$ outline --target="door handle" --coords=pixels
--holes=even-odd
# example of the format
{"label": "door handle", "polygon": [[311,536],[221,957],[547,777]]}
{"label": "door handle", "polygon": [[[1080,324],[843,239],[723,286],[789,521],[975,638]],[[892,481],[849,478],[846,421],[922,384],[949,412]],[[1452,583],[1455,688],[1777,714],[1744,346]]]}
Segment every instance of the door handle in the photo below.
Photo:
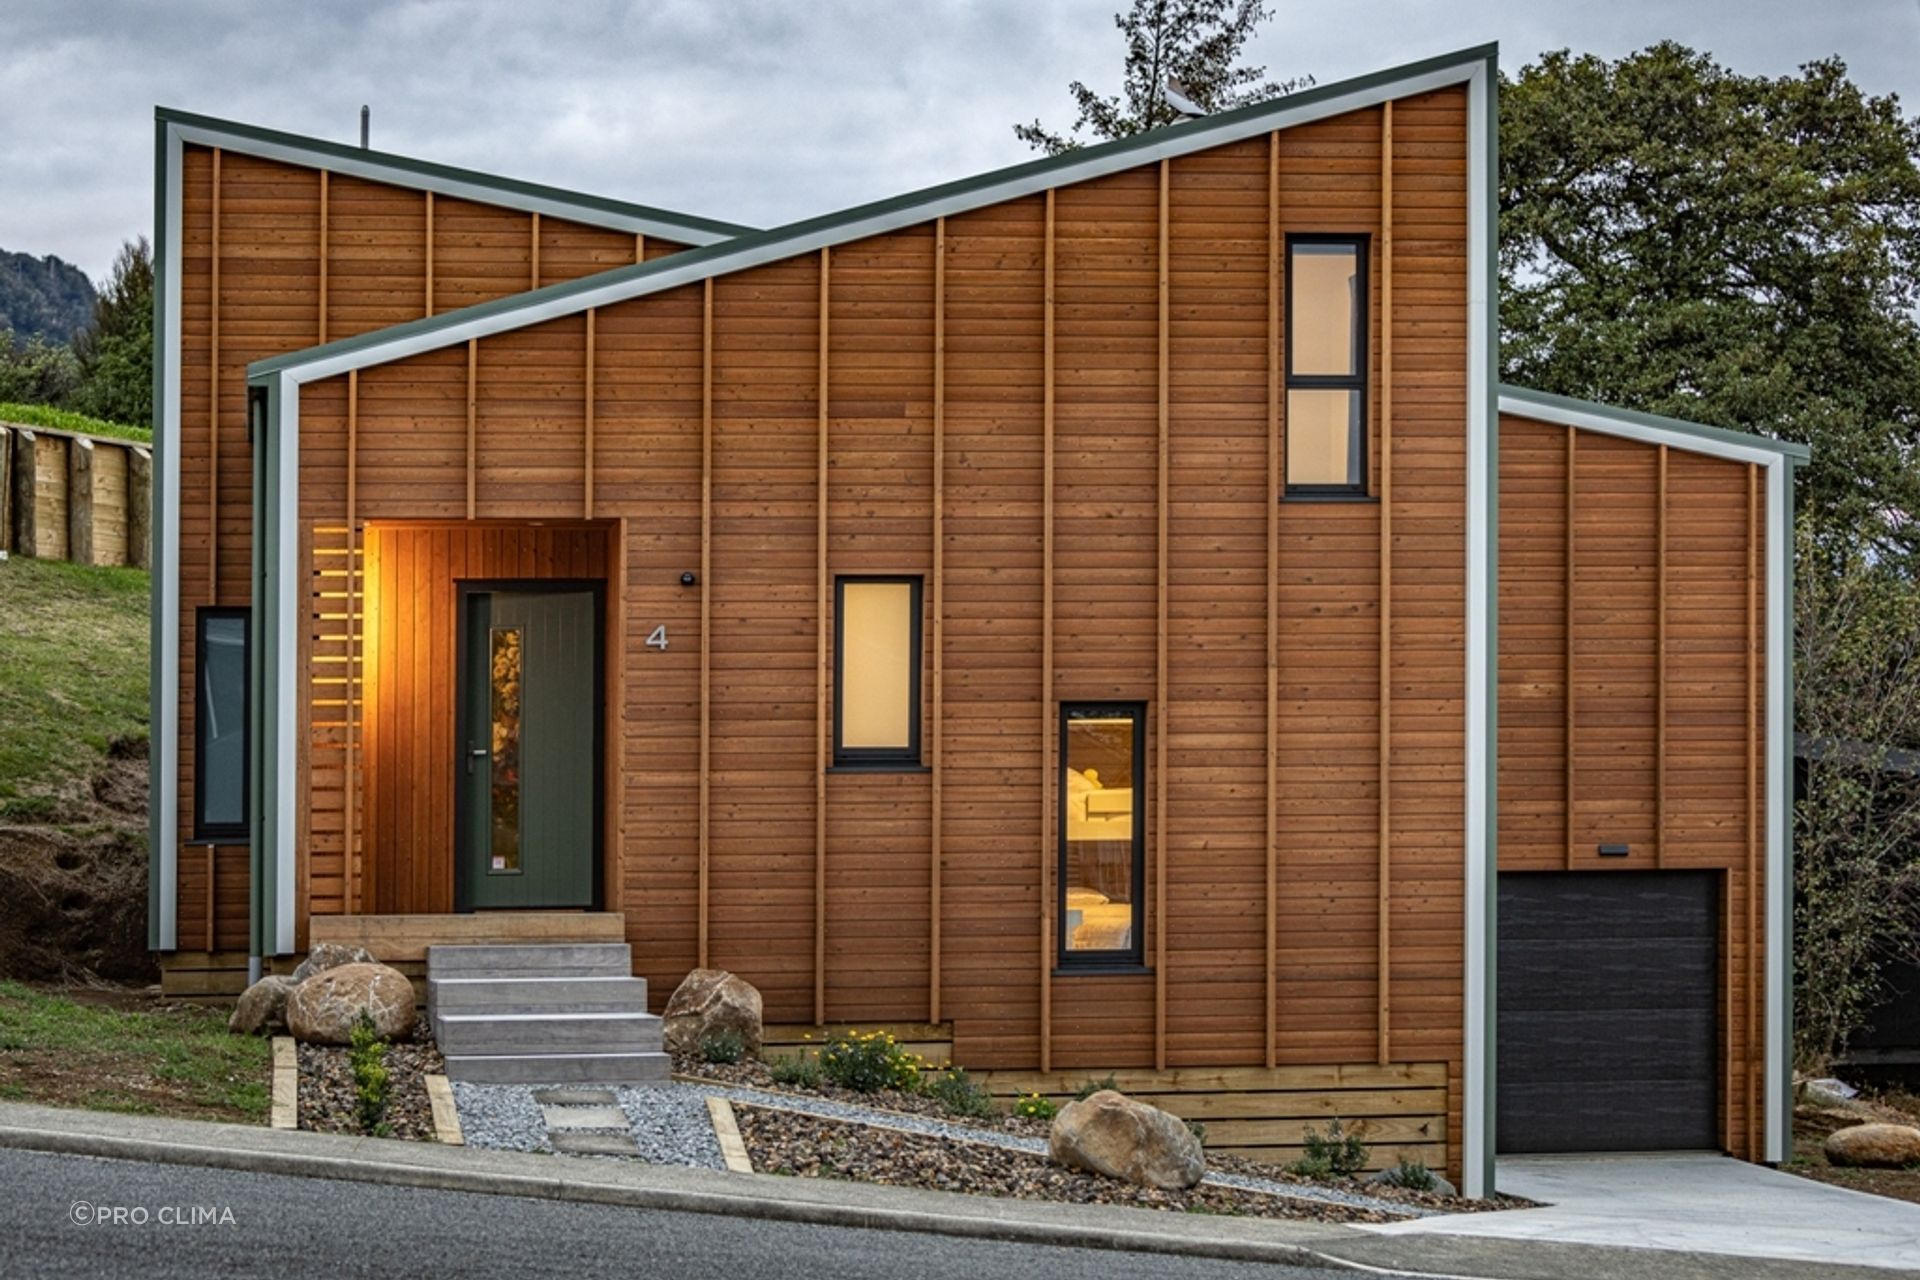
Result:
{"label": "door handle", "polygon": [[486,747],[474,747],[469,750],[467,761],[467,773],[471,775],[474,768],[474,759],[479,758],[486,758],[490,756],[490,749]]}

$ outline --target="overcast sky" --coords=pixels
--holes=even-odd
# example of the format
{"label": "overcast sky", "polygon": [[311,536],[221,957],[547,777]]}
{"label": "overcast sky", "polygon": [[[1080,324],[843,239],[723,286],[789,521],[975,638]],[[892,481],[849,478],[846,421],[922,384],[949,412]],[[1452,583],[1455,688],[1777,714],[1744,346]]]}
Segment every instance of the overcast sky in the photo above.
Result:
{"label": "overcast sky", "polygon": [[[770,225],[1019,161],[1031,155],[1009,132],[1014,120],[1072,121],[1063,85],[1076,76],[1107,92],[1117,87],[1121,45],[1110,16],[1125,0],[557,0],[146,0],[3,0],[0,28],[0,248],[61,256],[100,279],[122,239],[152,229],[152,107],[158,104],[351,142],[363,101],[373,107],[373,144],[380,149],[751,224]],[[1251,51],[1278,79],[1307,72],[1323,83],[1495,39],[1509,75],[1547,49],[1565,47],[1616,57],[1666,37],[1706,49],[1739,72],[1781,74],[1812,58],[1839,53],[1862,85],[1920,110],[1920,0],[1342,0],[1334,5],[1275,0],[1276,14]]]}

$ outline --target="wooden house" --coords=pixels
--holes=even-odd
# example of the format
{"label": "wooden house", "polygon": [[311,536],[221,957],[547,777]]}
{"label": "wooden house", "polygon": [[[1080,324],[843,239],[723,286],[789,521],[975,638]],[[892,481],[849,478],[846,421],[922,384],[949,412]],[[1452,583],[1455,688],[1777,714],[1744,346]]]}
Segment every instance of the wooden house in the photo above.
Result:
{"label": "wooden house", "polygon": [[[526,213],[497,213],[512,235],[461,239],[463,285],[417,170],[386,221],[346,233],[313,162],[272,171],[244,220],[204,141],[162,119],[163,554],[157,595],[155,941],[181,989],[236,962],[284,964],[319,939],[361,939],[403,956],[476,920],[623,937],[660,1000],[694,966],[726,967],[753,982],[782,1027],[894,1026],[1011,1089],[1061,1090],[1099,1074],[1208,1122],[1211,1143],[1282,1157],[1327,1118],[1366,1119],[1378,1153],[1417,1155],[1489,1191],[1495,1151],[1689,1146],[1778,1161],[1787,1147],[1788,574],[1796,446],[1499,386],[1496,371],[1495,50],[1482,47],[782,227],[719,237],[679,219],[680,251],[626,265],[583,206],[568,269],[528,267]],[[231,671],[213,694],[193,640],[228,617]],[[239,746],[211,739],[195,705],[241,712]],[[210,797],[236,842],[200,859]]]}

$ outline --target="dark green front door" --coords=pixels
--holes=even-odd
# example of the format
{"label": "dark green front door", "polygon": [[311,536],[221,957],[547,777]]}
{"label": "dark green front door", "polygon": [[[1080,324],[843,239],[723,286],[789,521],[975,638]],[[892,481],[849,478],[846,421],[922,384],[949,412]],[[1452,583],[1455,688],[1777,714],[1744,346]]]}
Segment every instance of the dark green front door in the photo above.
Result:
{"label": "dark green front door", "polygon": [[538,589],[466,588],[462,593],[460,760],[455,772],[460,788],[460,904],[463,909],[586,907],[594,905],[598,823],[600,645],[595,592],[586,588]]}

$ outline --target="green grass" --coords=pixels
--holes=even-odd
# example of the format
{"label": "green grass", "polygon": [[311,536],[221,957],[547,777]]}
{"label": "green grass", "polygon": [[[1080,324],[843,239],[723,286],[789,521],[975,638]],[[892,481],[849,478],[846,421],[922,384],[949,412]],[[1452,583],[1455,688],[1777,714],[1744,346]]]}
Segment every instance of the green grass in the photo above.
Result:
{"label": "green grass", "polygon": [[230,1035],[221,1011],[181,1006],[118,1008],[77,1001],[10,982],[0,982],[0,1097],[113,1111],[258,1122],[270,1109],[270,1045],[264,1038]]}
{"label": "green grass", "polygon": [[142,570],[87,567],[15,556],[0,564],[0,820],[45,821],[57,814],[63,801],[85,794],[113,739],[145,739],[149,715],[149,574]]}
{"label": "green grass", "polygon": [[11,423],[147,443],[153,442],[151,428],[108,421],[48,406],[0,402],[0,423]]}

